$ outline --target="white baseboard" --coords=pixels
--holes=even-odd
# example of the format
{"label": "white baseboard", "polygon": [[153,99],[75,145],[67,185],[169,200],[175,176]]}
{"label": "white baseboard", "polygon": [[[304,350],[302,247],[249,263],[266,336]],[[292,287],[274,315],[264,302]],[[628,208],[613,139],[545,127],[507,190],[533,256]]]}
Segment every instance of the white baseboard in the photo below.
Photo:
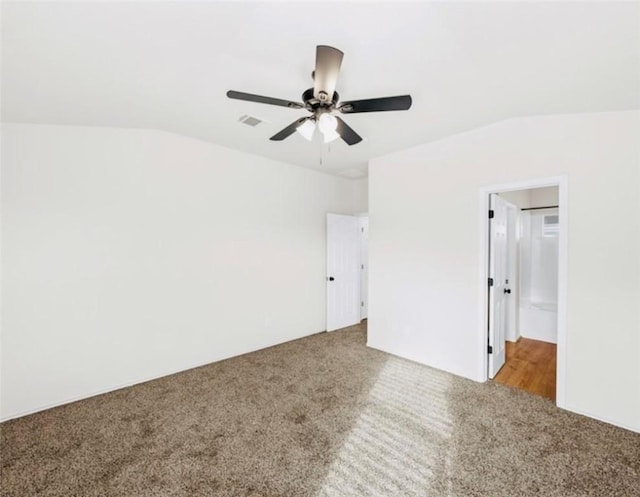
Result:
{"label": "white baseboard", "polygon": [[605,417],[600,416],[565,405],[562,409],[581,415],[587,417],[621,428],[625,429],[632,432],[640,433],[640,425],[635,427],[630,426]]}
{"label": "white baseboard", "polygon": [[217,358],[179,368],[141,379],[131,380],[127,382],[103,389],[61,400],[57,402],[40,406],[33,409],[11,413],[0,417],[0,423],[40,412],[107,393],[137,385],[194,369],[218,362],[224,360],[265,349],[278,345],[316,334],[321,332],[316,331],[302,336],[263,346],[231,356]]}

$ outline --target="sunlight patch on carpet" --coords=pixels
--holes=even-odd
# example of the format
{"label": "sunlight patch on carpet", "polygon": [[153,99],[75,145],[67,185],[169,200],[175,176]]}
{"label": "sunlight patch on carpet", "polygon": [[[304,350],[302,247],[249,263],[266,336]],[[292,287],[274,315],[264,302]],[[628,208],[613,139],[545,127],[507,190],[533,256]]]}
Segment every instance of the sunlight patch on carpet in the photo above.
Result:
{"label": "sunlight patch on carpet", "polygon": [[382,369],[370,392],[365,406],[331,466],[317,497],[342,497],[346,495],[379,496],[399,495],[408,496],[423,496],[435,480],[442,481],[442,475],[447,474],[450,457],[447,441],[451,438],[452,424],[448,409],[447,392],[451,381],[447,374],[397,358],[390,358]]}

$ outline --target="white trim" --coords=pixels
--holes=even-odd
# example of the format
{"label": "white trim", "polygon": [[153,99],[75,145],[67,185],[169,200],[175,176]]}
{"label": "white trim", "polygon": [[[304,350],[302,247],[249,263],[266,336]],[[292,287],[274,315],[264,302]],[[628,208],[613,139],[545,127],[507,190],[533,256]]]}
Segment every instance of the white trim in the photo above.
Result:
{"label": "white trim", "polygon": [[489,195],[493,193],[556,186],[559,190],[559,250],[558,273],[558,332],[557,357],[556,406],[566,409],[566,358],[567,336],[567,289],[568,267],[568,175],[557,176],[482,187],[479,192],[479,237],[479,271],[478,292],[479,300],[477,349],[481,355],[480,368],[477,374],[478,381],[487,381],[488,376],[487,334],[488,270],[488,223]]}
{"label": "white trim", "polygon": [[594,419],[598,421],[602,422],[622,428],[635,433],[640,433],[640,425],[636,427],[633,427],[612,419],[610,418],[604,417],[587,412],[583,410],[577,409],[573,407],[566,406],[563,409],[579,415]]}
{"label": "white trim", "polygon": [[39,412],[62,406],[123,389],[139,385],[164,378],[211,365],[228,359],[270,348],[279,345],[324,332],[325,331],[316,331],[294,338],[290,338],[268,345],[262,345],[257,348],[238,353],[209,360],[205,362],[197,362],[185,367],[181,367],[177,369],[172,369],[159,374],[150,376],[140,380],[133,380],[126,381],[117,385],[97,390],[91,393],[74,396],[70,398],[23,411],[11,413],[4,416],[0,416],[0,423],[19,418]]}
{"label": "white trim", "polygon": [[557,348],[557,370],[556,393],[556,405],[562,408],[566,408],[566,367],[567,333],[568,285],[568,262],[569,208],[568,178],[566,175],[561,177],[558,183],[559,193],[559,233],[558,278],[558,325]]}
{"label": "white trim", "polygon": [[196,363],[187,367],[169,371],[148,377],[140,380],[128,381],[109,387],[97,390],[90,393],[72,397],[59,401],[47,404],[23,411],[12,413],[0,418],[0,422],[4,422],[13,419],[15,419],[43,411],[73,403],[120,390],[156,380],[208,365],[225,359],[223,359],[202,363]]}

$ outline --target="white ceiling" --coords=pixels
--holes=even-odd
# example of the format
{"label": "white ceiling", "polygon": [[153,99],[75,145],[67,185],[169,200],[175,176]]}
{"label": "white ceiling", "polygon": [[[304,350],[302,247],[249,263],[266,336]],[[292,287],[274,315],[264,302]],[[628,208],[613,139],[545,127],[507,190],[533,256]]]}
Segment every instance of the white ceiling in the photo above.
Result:
{"label": "white ceiling", "polygon": [[[518,2],[307,3],[241,2],[84,2],[60,3],[2,2],[2,121],[162,129],[310,168],[347,176],[366,174],[366,161],[376,156],[511,117],[539,114],[624,110],[640,108],[640,3]],[[311,86],[316,44],[330,44],[345,52],[337,90],[345,100],[411,93],[414,101],[410,111],[353,115],[343,117],[366,140],[350,148],[340,140],[328,146],[308,142],[296,133],[283,142],[271,142],[269,137],[307,112],[227,99],[225,93],[230,89],[299,101],[301,93]],[[245,113],[266,120],[254,129],[237,121]]]}

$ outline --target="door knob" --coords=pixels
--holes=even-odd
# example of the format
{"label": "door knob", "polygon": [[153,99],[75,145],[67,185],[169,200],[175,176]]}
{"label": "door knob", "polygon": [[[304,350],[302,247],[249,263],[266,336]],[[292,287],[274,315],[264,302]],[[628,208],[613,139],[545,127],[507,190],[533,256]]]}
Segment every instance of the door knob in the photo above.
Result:
{"label": "door knob", "polygon": [[327,279],[329,279],[329,281],[334,281],[334,277],[331,276]]}
{"label": "door knob", "polygon": [[506,289],[505,287],[504,292],[506,294],[511,294],[511,290],[510,289]]}

